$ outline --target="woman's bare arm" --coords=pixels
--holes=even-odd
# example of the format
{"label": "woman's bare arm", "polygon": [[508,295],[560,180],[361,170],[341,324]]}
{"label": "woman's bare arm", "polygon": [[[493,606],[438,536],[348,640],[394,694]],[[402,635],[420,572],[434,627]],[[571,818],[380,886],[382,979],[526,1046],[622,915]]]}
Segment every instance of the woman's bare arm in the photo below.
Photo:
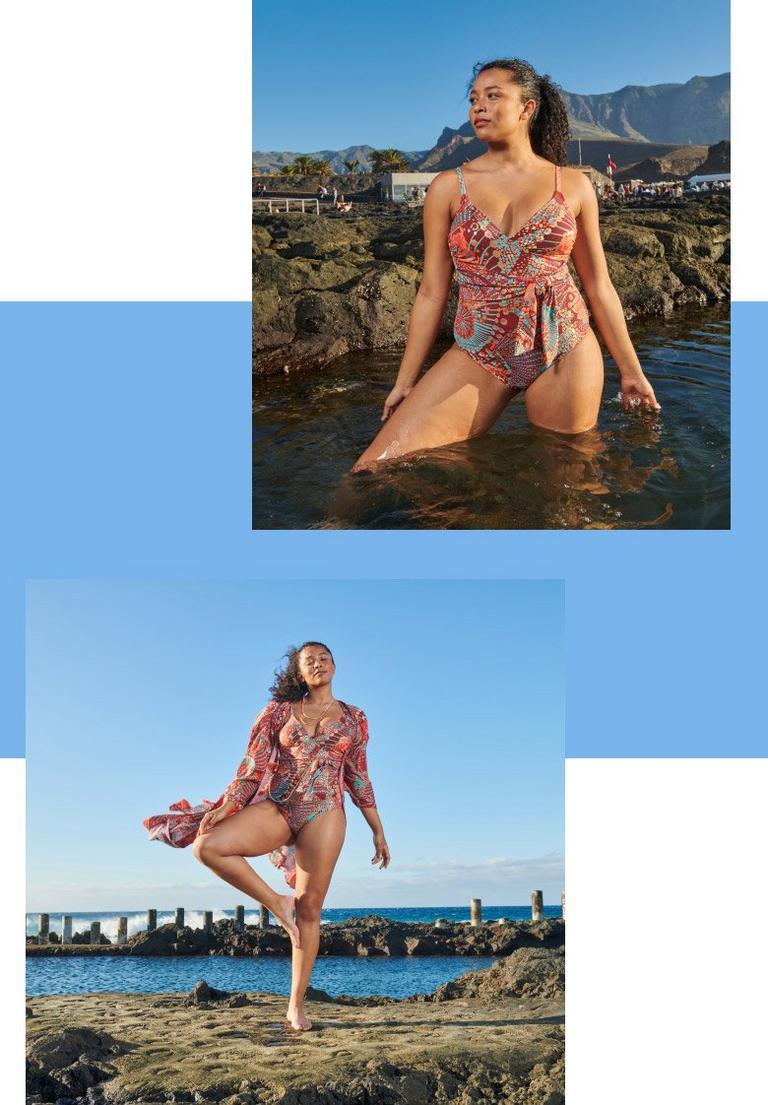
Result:
{"label": "woman's bare arm", "polygon": [[619,296],[611,281],[600,236],[598,202],[592,185],[587,176],[579,172],[578,179],[574,178],[579,190],[580,209],[577,218],[578,233],[571,255],[595,324],[620,372],[622,398],[626,408],[638,399],[648,409],[660,409],[652,388],[644,374],[628,332]]}
{"label": "woman's bare arm", "polygon": [[458,187],[456,173],[446,171],[437,175],[431,183],[426,194],[423,212],[424,258],[422,277],[409,319],[407,343],[393,390],[385,404],[382,422],[413,387],[438,334],[450,289],[453,267],[447,241],[451,218],[450,205]]}

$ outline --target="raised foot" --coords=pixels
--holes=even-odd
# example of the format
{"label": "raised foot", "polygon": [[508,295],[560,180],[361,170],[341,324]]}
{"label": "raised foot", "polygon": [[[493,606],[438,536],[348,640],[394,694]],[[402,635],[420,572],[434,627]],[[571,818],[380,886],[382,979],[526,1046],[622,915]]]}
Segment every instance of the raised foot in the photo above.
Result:
{"label": "raised foot", "polygon": [[306,1014],[302,1006],[289,1004],[286,1016],[286,1020],[290,1028],[299,1031],[306,1031],[312,1029],[312,1023]]}
{"label": "raised foot", "polygon": [[300,934],[294,920],[295,900],[292,895],[278,895],[278,905],[276,909],[272,910],[273,914],[288,934],[294,947],[300,948]]}

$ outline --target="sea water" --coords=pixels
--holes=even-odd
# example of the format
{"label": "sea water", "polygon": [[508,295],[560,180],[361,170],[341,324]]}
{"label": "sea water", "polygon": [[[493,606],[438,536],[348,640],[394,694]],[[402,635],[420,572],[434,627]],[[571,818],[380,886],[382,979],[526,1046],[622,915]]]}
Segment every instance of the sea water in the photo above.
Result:
{"label": "sea water", "polygon": [[[73,956],[29,957],[27,961],[27,995],[105,992],[189,992],[200,978],[215,988],[233,991],[258,991],[289,994],[291,965],[288,956],[231,957],[226,956],[158,957],[100,955],[96,956]],[[399,998],[432,991],[439,985],[470,971],[490,966],[495,960],[488,957],[452,956],[396,957],[321,957],[317,959],[312,974],[311,984],[333,995],[344,994],[356,996],[381,995]]]}
{"label": "sea water", "polygon": [[[403,350],[354,353],[314,372],[258,381],[253,399],[253,528],[568,529],[705,529],[729,527],[730,315],[729,306],[679,308],[671,318],[634,320],[628,325],[636,352],[662,406],[660,415],[626,414],[618,398],[619,379],[615,364],[606,353],[606,385],[596,432],[568,437],[530,427],[521,397],[512,400],[491,432],[467,442],[384,463],[375,470],[348,475],[351,466],[379,430],[382,406],[395,378]],[[451,343],[437,344],[426,367],[435,361]]]}

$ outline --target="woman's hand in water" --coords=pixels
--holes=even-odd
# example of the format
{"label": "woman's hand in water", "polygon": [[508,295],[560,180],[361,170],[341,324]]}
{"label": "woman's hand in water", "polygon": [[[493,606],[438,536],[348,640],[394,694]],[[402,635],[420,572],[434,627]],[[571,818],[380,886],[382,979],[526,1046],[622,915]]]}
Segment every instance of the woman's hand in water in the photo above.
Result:
{"label": "woman's hand in water", "polygon": [[371,862],[377,865],[382,869],[388,867],[390,860],[390,852],[383,833],[374,833],[375,854]]}
{"label": "woman's hand in water", "polygon": [[214,827],[214,825],[228,816],[235,811],[235,806],[231,801],[227,800],[220,806],[206,812],[201,821],[198,831],[198,835],[202,835]]}
{"label": "woman's hand in water", "polygon": [[621,374],[621,397],[624,410],[628,411],[639,407],[644,410],[657,412],[661,409],[650,383],[640,368],[634,371]]}
{"label": "woman's hand in water", "polygon": [[381,422],[385,422],[397,407],[412,390],[412,386],[406,387],[401,387],[396,385],[392,390],[385,401]]}

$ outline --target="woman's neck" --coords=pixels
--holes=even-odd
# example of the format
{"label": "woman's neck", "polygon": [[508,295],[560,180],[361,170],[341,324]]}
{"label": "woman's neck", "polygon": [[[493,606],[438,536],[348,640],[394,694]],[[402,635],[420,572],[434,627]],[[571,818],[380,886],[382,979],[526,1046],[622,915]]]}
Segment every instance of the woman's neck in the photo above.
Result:
{"label": "woman's neck", "polygon": [[328,704],[335,699],[330,684],[316,689],[309,688],[306,697],[307,704],[320,706]]}

